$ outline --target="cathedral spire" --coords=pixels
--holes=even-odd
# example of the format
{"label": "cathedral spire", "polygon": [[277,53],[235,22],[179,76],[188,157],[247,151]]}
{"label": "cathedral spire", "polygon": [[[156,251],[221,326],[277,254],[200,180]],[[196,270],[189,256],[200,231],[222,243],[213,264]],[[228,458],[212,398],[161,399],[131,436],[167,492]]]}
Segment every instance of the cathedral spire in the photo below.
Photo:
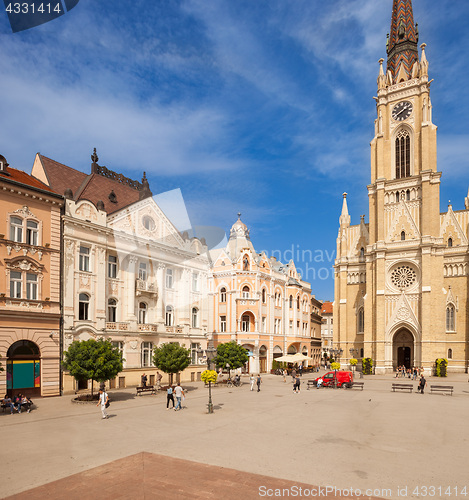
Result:
{"label": "cathedral spire", "polygon": [[390,37],[387,42],[387,71],[391,73],[393,83],[412,78],[413,65],[418,61],[418,25],[414,25],[413,13],[411,0],[393,0],[393,6]]}
{"label": "cathedral spire", "polygon": [[347,193],[343,192],[343,203],[341,215],[339,219],[340,227],[344,226],[348,227],[350,225],[351,219],[349,214],[348,211],[347,200],[346,202]]}

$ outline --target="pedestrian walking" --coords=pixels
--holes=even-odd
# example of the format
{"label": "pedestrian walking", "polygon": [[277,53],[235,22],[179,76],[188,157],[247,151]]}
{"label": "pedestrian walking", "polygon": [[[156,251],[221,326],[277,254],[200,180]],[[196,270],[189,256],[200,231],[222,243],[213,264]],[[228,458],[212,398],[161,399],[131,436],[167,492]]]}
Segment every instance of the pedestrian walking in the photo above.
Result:
{"label": "pedestrian walking", "polygon": [[427,384],[426,380],[423,374],[421,376],[418,388],[418,392],[419,392],[422,394],[424,394],[424,390]]}
{"label": "pedestrian walking", "polygon": [[182,409],[181,403],[182,399],[183,396],[184,398],[184,391],[180,385],[179,381],[175,389],[175,391],[177,403],[176,404],[175,411]]}
{"label": "pedestrian walking", "polygon": [[167,390],[167,411],[169,408],[169,403],[172,402],[172,408],[176,407],[175,406],[173,391],[173,390],[172,386],[169,386]]}
{"label": "pedestrian walking", "polygon": [[147,383],[147,377],[145,373],[144,372],[141,378],[141,383],[143,387],[146,387]]}
{"label": "pedestrian walking", "polygon": [[417,369],[415,366],[413,369],[413,375],[412,380],[416,380],[417,378]]}
{"label": "pedestrian walking", "polygon": [[103,390],[105,389],[100,389],[99,392],[99,398],[98,402],[96,406],[101,406],[102,415],[102,419],[108,419],[109,417],[106,411],[106,406],[108,403],[108,398],[109,400],[108,394]]}
{"label": "pedestrian walking", "polygon": [[253,391],[255,382],[255,378],[253,374],[251,374],[250,379],[250,390]]}
{"label": "pedestrian walking", "polygon": [[293,392],[299,393],[300,389],[300,379],[298,375],[297,376],[294,382],[293,388]]}
{"label": "pedestrian walking", "polygon": [[283,379],[284,383],[286,383],[287,371],[286,369],[283,369]]}
{"label": "pedestrian walking", "polygon": [[260,392],[260,386],[262,382],[262,380],[260,374],[258,374],[257,379],[257,392]]}
{"label": "pedestrian walking", "polygon": [[298,370],[299,372],[299,376],[302,376],[303,366],[304,365],[300,362]]}

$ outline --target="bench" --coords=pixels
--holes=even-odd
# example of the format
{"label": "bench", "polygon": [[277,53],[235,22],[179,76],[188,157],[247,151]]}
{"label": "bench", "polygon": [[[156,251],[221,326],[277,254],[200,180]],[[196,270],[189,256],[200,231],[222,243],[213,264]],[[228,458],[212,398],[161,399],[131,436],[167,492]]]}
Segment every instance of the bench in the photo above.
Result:
{"label": "bench", "polygon": [[[23,403],[21,404],[22,408],[22,411],[26,410],[29,413],[34,405],[35,404],[31,401],[30,403]],[[10,403],[6,404],[2,403],[1,406],[1,407],[3,410],[4,413],[7,408],[9,409],[11,408]],[[16,406],[15,409],[13,410],[16,410]]]}
{"label": "bench", "polygon": [[436,392],[441,392],[445,394],[445,396],[448,392],[451,396],[453,392],[453,386],[432,385],[431,385],[430,387],[431,391],[431,393]]}
{"label": "bench", "polygon": [[352,387],[353,388],[360,388],[362,391],[364,387],[364,382],[353,382]]}
{"label": "bench", "polygon": [[137,395],[141,395],[141,393],[148,392],[149,392],[152,394],[156,394],[156,392],[154,386],[141,386],[136,388],[137,394]]}
{"label": "bench", "polygon": [[392,391],[395,392],[395,390],[407,390],[410,392],[414,391],[413,390],[413,384],[409,384],[393,383],[392,386]]}
{"label": "bench", "polygon": [[309,388],[312,387],[316,387],[317,385],[316,381],[314,380],[307,380],[307,390],[311,389]]}

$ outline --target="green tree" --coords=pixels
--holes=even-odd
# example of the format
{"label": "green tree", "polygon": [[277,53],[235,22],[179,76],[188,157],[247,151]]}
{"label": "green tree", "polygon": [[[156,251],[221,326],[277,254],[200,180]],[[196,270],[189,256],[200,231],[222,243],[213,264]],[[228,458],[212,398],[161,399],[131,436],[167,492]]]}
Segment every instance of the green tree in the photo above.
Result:
{"label": "green tree", "polygon": [[173,374],[178,373],[188,367],[191,361],[190,354],[190,349],[187,349],[177,343],[166,343],[161,345],[161,347],[155,347],[153,351],[153,363],[157,368],[170,375],[170,384],[173,384]]}
{"label": "green tree", "polygon": [[86,341],[74,341],[64,354],[65,359],[63,363],[64,368],[70,372],[70,374],[78,380],[92,380],[91,394],[93,395],[93,381],[102,382],[116,377],[118,373],[122,371],[123,367],[123,358],[118,348],[113,346],[109,340],[98,340],[90,339]]}
{"label": "green tree", "polygon": [[228,362],[230,369],[236,369],[244,366],[249,359],[248,354],[248,350],[239,345],[234,341],[229,342],[218,345],[217,350],[217,355],[215,359],[216,366],[219,367],[225,368]]}

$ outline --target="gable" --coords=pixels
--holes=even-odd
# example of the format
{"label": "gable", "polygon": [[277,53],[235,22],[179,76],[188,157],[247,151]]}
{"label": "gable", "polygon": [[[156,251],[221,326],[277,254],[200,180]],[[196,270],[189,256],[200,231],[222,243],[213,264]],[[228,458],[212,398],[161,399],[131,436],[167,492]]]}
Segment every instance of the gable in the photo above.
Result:
{"label": "gable", "polygon": [[404,230],[406,240],[420,238],[420,233],[416,224],[409,210],[405,201],[401,200],[400,202],[389,229],[386,240],[392,242],[401,240],[401,234]]}

